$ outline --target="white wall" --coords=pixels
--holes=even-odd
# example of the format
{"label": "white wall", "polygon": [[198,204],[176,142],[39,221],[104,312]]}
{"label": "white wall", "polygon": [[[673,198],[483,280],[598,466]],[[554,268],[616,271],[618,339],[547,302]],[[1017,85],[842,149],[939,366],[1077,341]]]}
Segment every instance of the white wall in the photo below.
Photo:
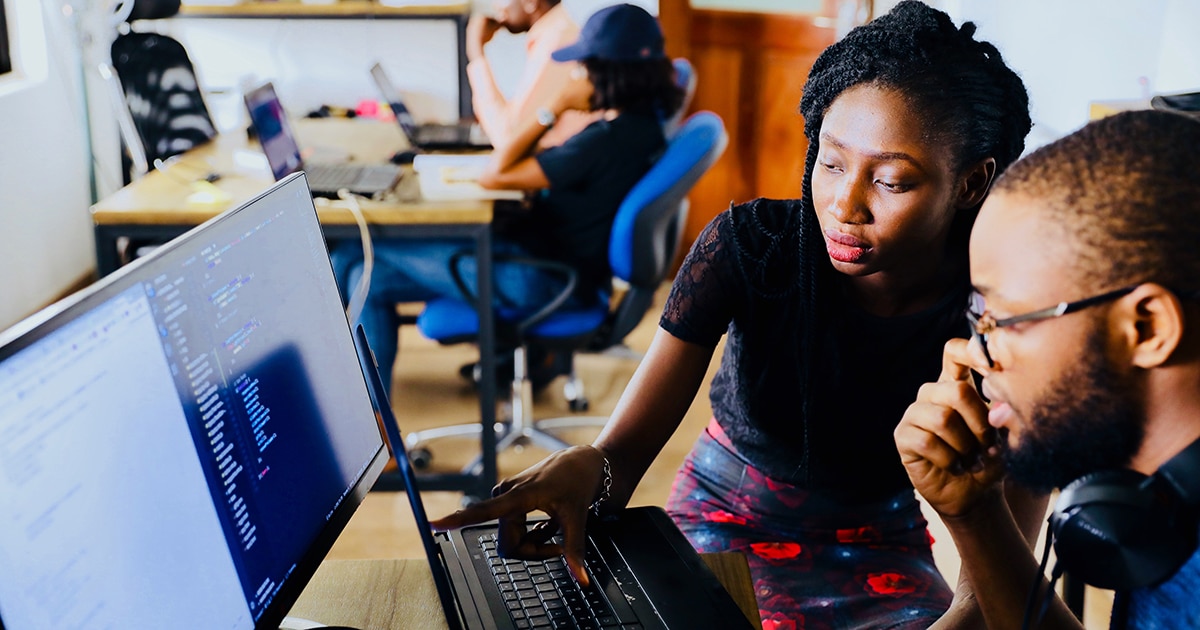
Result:
{"label": "white wall", "polygon": [[352,108],[361,99],[380,99],[367,71],[372,63],[381,60],[390,77],[407,96],[408,105],[419,119],[449,120],[457,116],[457,55],[454,24],[446,20],[317,20],[215,19],[175,18],[161,24],[186,47],[205,90],[230,94],[209,99],[211,108],[222,118],[226,108],[241,115],[240,87],[244,81],[272,80],[284,105],[293,115],[299,115],[325,104]]}
{"label": "white wall", "polygon": [[8,326],[50,301],[95,266],[88,208],[91,202],[86,134],[78,50],[59,3],[34,0],[6,0],[10,30],[16,38],[15,64],[17,71],[0,79],[0,271],[0,330]]}
{"label": "white wall", "polygon": [[1022,77],[1029,92],[1035,129],[1027,144],[1031,149],[1081,127],[1088,121],[1089,102],[1100,100],[1125,100],[1146,98],[1157,92],[1200,90],[1200,4],[1192,0],[1009,0],[955,0],[946,7],[958,21],[973,20],[978,26],[977,37],[994,42],[1009,63]]}

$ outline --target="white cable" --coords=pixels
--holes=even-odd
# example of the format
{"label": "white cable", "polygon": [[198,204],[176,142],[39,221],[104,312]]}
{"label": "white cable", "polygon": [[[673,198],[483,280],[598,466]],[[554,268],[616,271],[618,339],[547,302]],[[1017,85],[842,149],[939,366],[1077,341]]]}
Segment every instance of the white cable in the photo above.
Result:
{"label": "white cable", "polygon": [[362,275],[348,301],[347,312],[348,321],[352,327],[357,324],[366,300],[370,285],[370,280],[373,269],[373,247],[367,223],[359,205],[357,196],[343,188],[338,190],[338,197],[347,203],[347,207],[354,217],[359,229],[364,258]]}
{"label": "white cable", "polygon": [[121,30],[122,26],[128,19],[133,11],[135,3],[134,0],[117,0],[113,5],[113,9],[110,18],[111,27],[117,30]]}

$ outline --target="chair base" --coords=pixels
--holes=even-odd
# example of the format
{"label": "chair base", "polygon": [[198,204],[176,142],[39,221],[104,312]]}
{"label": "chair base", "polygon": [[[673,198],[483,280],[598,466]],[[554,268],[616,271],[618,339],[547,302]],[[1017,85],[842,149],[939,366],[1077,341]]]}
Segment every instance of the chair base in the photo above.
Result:
{"label": "chair base", "polygon": [[[511,389],[511,420],[494,423],[497,454],[514,447],[532,445],[550,451],[566,449],[573,445],[553,434],[554,431],[575,428],[602,427],[608,422],[606,417],[567,417],[533,421],[533,386],[527,374],[527,362],[524,347],[518,347],[514,352],[514,373]],[[479,436],[483,428],[482,423],[477,422],[433,428],[408,434],[405,441],[411,462],[418,469],[427,468],[432,456],[425,443],[442,438]],[[588,406],[582,383],[577,377],[572,366],[563,389],[572,411],[585,411]],[[473,458],[461,471],[465,474],[478,474],[482,469],[482,453]]]}
{"label": "chair base", "polygon": [[[607,418],[573,418],[569,417],[538,422],[520,427],[511,422],[498,422],[493,426],[496,433],[496,449],[497,455],[507,449],[531,445],[550,452],[568,448],[572,445],[550,432],[559,429],[595,427],[599,428],[605,425]],[[480,423],[440,427],[410,434],[406,438],[406,447],[413,465],[419,469],[427,469],[433,456],[425,445],[438,438],[478,436],[483,427]],[[463,474],[477,475],[482,469],[482,453],[474,457],[462,470]]]}

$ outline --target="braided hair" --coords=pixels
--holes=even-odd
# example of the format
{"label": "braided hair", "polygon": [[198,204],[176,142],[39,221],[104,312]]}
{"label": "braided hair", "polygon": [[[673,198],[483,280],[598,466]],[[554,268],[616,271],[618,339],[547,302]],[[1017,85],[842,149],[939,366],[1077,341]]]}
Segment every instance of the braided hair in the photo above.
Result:
{"label": "braided hair", "polygon": [[[976,28],[970,21],[957,28],[947,14],[915,0],[904,0],[887,14],[851,31],[845,38],[827,48],[814,63],[804,88],[799,110],[805,120],[805,135],[809,143],[802,184],[803,219],[815,240],[820,257],[824,257],[812,204],[811,178],[819,149],[819,135],[827,109],[846,89],[865,84],[895,90],[910,100],[935,139],[948,143],[955,158],[953,165],[958,170],[988,157],[995,158],[997,175],[1021,155],[1031,124],[1026,90],[1019,76],[1006,66],[999,51],[990,43],[973,39]],[[968,234],[961,231],[951,235],[952,245],[964,254]],[[965,213],[966,233],[978,210],[978,205]]]}
{"label": "braided hair", "polygon": [[[836,272],[829,261],[812,200],[812,175],[819,149],[819,135],[825,115],[832,103],[849,88],[866,84],[895,91],[911,102],[933,140],[946,143],[952,150],[954,169],[962,169],[988,157],[994,158],[998,174],[1021,155],[1030,125],[1027,94],[1021,79],[1005,63],[994,45],[974,39],[975,24],[968,22],[957,28],[947,14],[915,0],[904,0],[890,12],[856,28],[822,52],[811,69],[800,104],[808,146],[802,183],[801,211],[790,220],[798,222],[798,250],[788,255],[796,264],[787,266],[799,273],[792,288],[800,297],[796,314],[799,353],[795,360],[795,376],[808,393],[803,398],[804,435],[802,467],[807,477],[810,449],[807,424],[820,407],[814,401],[840,370],[824,333],[832,321],[826,294],[838,290],[830,285]],[[965,261],[969,232],[979,206],[960,211],[949,234],[948,253]],[[965,284],[966,264],[956,266],[963,271]]]}

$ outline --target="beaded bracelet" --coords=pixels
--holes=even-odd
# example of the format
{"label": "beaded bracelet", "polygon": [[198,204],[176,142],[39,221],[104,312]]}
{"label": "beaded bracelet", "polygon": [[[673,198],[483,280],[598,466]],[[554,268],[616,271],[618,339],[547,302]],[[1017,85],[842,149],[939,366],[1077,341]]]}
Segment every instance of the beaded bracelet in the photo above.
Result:
{"label": "beaded bracelet", "polygon": [[601,505],[610,498],[611,494],[612,478],[611,465],[606,455],[601,452],[603,463],[603,470],[602,487],[597,498],[590,506],[589,510],[598,517],[600,514]]}

